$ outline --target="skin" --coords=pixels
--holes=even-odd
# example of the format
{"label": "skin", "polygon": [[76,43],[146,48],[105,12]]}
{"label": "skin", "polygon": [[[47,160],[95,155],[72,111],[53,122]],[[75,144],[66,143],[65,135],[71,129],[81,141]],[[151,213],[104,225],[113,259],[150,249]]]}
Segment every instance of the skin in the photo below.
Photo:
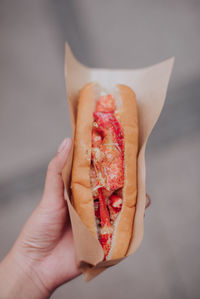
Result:
{"label": "skin", "polygon": [[76,262],[74,242],[66,203],[64,196],[64,186],[61,173],[63,168],[67,161],[71,147],[71,139],[65,138],[60,146],[56,155],[50,162],[48,167],[43,195],[39,204],[26,223],[16,241],[13,247],[1,263],[0,266],[0,298],[49,298],[53,291],[59,286],[80,274]]}

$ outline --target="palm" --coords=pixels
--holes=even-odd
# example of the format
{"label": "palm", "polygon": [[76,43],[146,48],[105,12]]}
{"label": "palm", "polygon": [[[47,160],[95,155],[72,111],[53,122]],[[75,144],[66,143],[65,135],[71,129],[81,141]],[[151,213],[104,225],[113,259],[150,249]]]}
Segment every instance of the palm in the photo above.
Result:
{"label": "palm", "polygon": [[[50,209],[50,211],[46,211],[48,221],[45,223],[43,232],[44,236],[48,236],[47,241],[44,247],[41,252],[42,254],[41,261],[38,268],[38,273],[44,281],[46,285],[53,285],[57,286],[63,283],[69,279],[77,275],[79,272],[76,265],[75,251],[71,226],[69,223],[69,219],[67,219],[67,215],[66,206],[58,209],[54,209],[53,214]],[[40,252],[37,253],[40,255]]]}
{"label": "palm", "polygon": [[30,267],[43,284],[50,292],[61,284],[71,279],[80,273],[76,265],[75,250],[71,228],[67,210],[67,206],[64,197],[64,186],[61,173],[67,159],[70,150],[71,144],[70,140],[65,139],[55,157],[51,161],[48,168],[45,185],[43,197],[39,205],[28,220],[15,244],[16,252],[18,252],[18,258],[22,267]]}
{"label": "palm", "polygon": [[28,221],[23,230],[17,242],[23,255],[27,257],[30,263],[34,265],[34,269],[37,275],[46,287],[50,290],[52,290],[61,284],[78,275],[80,272],[77,267],[76,263],[75,250],[72,232],[67,211],[67,207],[63,198],[57,198],[53,204],[46,205],[46,202],[41,202]]}

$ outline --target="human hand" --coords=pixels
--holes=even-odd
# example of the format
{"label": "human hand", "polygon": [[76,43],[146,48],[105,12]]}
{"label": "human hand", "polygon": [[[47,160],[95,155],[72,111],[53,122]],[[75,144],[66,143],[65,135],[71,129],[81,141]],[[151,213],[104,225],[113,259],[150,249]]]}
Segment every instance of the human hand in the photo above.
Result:
{"label": "human hand", "polygon": [[[13,247],[7,256],[0,265],[0,285],[4,286],[3,281],[12,279],[9,283],[11,289],[15,290],[11,298],[47,298],[58,286],[80,274],[76,264],[75,251],[71,227],[70,225],[66,201],[64,198],[64,186],[61,173],[66,162],[71,148],[71,139],[64,139],[56,155],[49,164],[46,179],[44,191],[41,201],[28,220],[21,232]],[[19,296],[16,295],[20,292]]]}

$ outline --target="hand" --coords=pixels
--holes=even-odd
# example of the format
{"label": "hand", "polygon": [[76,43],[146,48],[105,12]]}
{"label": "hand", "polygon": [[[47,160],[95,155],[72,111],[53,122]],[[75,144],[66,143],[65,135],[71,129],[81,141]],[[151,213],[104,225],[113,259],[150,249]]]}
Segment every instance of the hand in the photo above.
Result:
{"label": "hand", "polygon": [[[46,179],[44,191],[41,201],[25,225],[12,249],[5,259],[0,267],[0,287],[5,277],[6,272],[18,280],[18,288],[13,281],[13,288],[16,292],[10,297],[15,298],[25,298],[25,296],[14,297],[17,293],[17,289],[32,298],[45,298],[49,296],[55,288],[67,281],[80,274],[76,264],[75,252],[73,239],[66,202],[64,198],[64,187],[61,172],[67,160],[71,147],[71,139],[64,139],[56,155],[49,164]],[[19,280],[22,276],[23,283]],[[8,274],[8,279],[11,277]],[[33,295],[34,293],[38,296]]]}

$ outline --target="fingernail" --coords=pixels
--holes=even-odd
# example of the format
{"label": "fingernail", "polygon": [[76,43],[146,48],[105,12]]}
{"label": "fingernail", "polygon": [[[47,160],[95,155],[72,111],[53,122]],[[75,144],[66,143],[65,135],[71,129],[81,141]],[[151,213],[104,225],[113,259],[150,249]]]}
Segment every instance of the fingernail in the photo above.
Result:
{"label": "fingernail", "polygon": [[60,145],[58,149],[58,152],[62,152],[69,143],[69,139],[65,138]]}

